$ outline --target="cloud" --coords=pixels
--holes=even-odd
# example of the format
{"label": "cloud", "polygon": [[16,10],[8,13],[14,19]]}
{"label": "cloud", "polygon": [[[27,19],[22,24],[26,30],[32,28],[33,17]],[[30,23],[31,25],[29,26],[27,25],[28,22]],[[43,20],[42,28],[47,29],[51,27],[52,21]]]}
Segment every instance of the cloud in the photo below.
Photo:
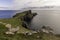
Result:
{"label": "cloud", "polygon": [[0,8],[1,11],[1,9],[14,10],[22,10],[20,9],[30,7],[34,7],[47,6],[60,6],[60,0],[0,0],[0,7],[4,7],[5,8]]}
{"label": "cloud", "polygon": [[38,1],[31,2],[27,5],[30,7],[35,7],[46,6],[60,6],[60,0],[42,0]]}
{"label": "cloud", "polygon": [[60,6],[60,0],[15,0],[14,4],[15,2],[15,9],[21,9],[25,7],[34,7],[47,6]]}
{"label": "cloud", "polygon": [[47,0],[44,5],[53,6],[60,6],[60,0]]}
{"label": "cloud", "polygon": [[28,2],[31,0],[15,0],[14,3],[13,7],[15,8],[13,9],[19,10],[17,9],[21,9],[28,6],[26,5],[27,3]]}
{"label": "cloud", "polygon": [[24,8],[29,7],[30,4],[36,2],[40,0],[15,0],[14,2],[14,6],[16,10],[18,10]]}

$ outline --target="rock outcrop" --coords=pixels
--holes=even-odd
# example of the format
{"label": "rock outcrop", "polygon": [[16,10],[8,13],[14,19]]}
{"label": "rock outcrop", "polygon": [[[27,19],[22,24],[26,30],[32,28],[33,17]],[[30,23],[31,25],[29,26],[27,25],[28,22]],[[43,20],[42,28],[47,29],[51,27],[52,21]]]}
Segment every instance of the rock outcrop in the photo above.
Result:
{"label": "rock outcrop", "polygon": [[49,34],[53,33],[52,34],[54,33],[52,28],[49,26],[43,26],[41,30],[42,32],[47,33],[51,33]]}
{"label": "rock outcrop", "polygon": [[22,22],[23,20],[22,26],[25,26],[23,27],[28,28],[29,24],[33,18],[33,17],[37,15],[37,13],[32,13],[30,9],[29,11],[27,11],[25,15],[22,17]]}

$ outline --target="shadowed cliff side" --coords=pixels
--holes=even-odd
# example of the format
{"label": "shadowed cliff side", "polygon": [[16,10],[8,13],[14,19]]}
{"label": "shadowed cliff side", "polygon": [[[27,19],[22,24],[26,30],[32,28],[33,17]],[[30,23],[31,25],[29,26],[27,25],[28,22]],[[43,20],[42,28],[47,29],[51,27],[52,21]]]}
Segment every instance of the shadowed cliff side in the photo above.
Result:
{"label": "shadowed cliff side", "polygon": [[21,13],[18,13],[12,17],[14,18],[18,16],[18,19],[20,19],[21,17],[22,25],[23,27],[28,28],[29,28],[29,25],[31,21],[34,17],[35,15],[36,17],[37,13],[32,13],[31,10],[30,10],[23,12],[24,14],[24,16],[19,16]]}
{"label": "shadowed cliff side", "polygon": [[37,13],[32,13],[30,9],[28,12],[27,10],[27,12],[22,18],[23,21],[22,26],[26,27],[24,28],[29,28],[29,25],[31,21],[34,17],[35,15],[36,17]]}

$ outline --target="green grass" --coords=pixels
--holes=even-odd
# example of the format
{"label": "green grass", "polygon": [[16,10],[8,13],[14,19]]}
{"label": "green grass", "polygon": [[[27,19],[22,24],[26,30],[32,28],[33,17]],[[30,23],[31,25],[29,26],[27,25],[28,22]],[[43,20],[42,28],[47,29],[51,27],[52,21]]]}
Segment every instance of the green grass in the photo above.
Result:
{"label": "green grass", "polygon": [[13,28],[14,27],[20,26],[18,27],[20,27],[20,31],[19,29],[20,33],[26,32],[26,31],[30,32],[32,31],[27,29],[23,27],[22,28],[22,24],[21,17],[25,15],[25,13],[22,13],[20,14],[16,17],[8,19],[0,19],[0,22],[7,23],[7,24],[11,24]]}

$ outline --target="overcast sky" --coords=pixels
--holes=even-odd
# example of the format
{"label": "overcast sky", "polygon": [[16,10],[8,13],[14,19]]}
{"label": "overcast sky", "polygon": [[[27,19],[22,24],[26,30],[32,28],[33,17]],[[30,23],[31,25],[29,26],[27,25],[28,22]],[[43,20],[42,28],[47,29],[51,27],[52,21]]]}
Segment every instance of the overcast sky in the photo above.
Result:
{"label": "overcast sky", "polygon": [[13,0],[0,0],[0,9],[7,9],[12,6],[13,2]]}
{"label": "overcast sky", "polygon": [[10,6],[13,2],[13,0],[0,0],[0,7],[2,6],[6,7],[4,6]]}
{"label": "overcast sky", "polygon": [[60,0],[0,0],[0,10],[3,9],[9,9],[7,10],[12,9],[10,10],[14,9],[17,10],[21,9],[25,7],[34,7],[47,6],[60,6]]}

